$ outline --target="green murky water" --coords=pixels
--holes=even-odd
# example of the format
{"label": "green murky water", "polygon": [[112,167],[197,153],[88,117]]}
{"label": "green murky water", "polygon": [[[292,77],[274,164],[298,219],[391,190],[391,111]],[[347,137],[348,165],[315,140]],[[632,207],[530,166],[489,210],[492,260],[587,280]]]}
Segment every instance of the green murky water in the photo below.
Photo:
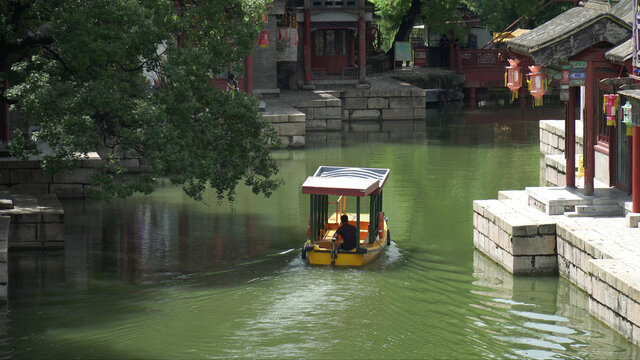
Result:
{"label": "green murky water", "polygon": [[[210,196],[208,206],[194,202],[169,185],[151,196],[140,196],[103,205],[78,201],[66,201],[67,240],[65,252],[11,253],[9,301],[0,317],[0,358],[115,358],[138,359],[249,358],[488,359],[550,358],[555,359],[627,359],[639,357],[638,349],[588,314],[588,296],[558,277],[513,277],[473,250],[472,200],[497,197],[497,191],[539,185],[538,126],[532,119],[561,117],[561,108],[522,112],[518,110],[430,111],[428,121],[353,124],[342,133],[309,134],[307,150],[276,152],[285,185],[269,199],[254,197],[242,188],[233,209]],[[339,269],[308,267],[300,260],[298,249],[306,236],[308,199],[300,193],[300,184],[321,164],[391,168],[384,201],[393,243],[379,260],[364,269]]]}

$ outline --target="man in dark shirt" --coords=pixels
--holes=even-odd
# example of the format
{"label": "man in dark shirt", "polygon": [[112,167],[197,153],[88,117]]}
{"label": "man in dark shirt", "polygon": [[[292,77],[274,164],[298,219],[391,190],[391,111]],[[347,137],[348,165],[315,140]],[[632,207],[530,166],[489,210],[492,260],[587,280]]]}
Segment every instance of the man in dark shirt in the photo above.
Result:
{"label": "man in dark shirt", "polygon": [[351,250],[356,247],[357,235],[357,230],[355,226],[349,224],[347,215],[341,215],[341,225],[336,231],[333,238],[336,239],[339,234],[342,238],[343,242],[340,247],[340,249],[345,250]]}

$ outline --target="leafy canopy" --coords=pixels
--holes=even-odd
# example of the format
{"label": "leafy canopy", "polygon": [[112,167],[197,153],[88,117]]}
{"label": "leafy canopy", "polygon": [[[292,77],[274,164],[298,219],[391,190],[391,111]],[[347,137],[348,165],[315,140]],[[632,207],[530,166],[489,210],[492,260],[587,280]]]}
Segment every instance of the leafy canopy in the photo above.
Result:
{"label": "leafy canopy", "polygon": [[[482,24],[491,31],[500,32],[519,18],[525,16],[517,26],[527,28],[532,28],[538,26],[565,11],[573,5],[570,1],[566,3],[534,0],[399,0],[371,0],[376,6],[378,14],[382,17],[381,28],[384,38],[383,48],[387,49],[391,47],[393,41],[405,41],[409,39],[398,39],[395,32],[400,29],[423,23],[428,24],[431,29],[441,34],[455,33],[457,37],[462,37],[461,15],[459,9],[465,8],[474,12]],[[414,16],[410,16],[412,11],[418,11]],[[408,21],[412,24],[402,24]]]}
{"label": "leafy canopy", "polygon": [[[242,59],[253,50],[267,0],[219,0],[209,1],[187,0],[4,0],[0,6],[0,77],[9,78],[10,88],[1,95],[17,111],[25,116],[38,129],[29,136],[19,129],[10,145],[12,154],[23,157],[40,153],[36,143],[49,145],[51,151],[44,154],[43,168],[51,172],[74,168],[83,154],[98,150],[106,161],[93,178],[95,193],[105,198],[113,196],[125,197],[137,192],[150,193],[156,187],[155,177],[166,176],[175,184],[181,184],[189,196],[199,200],[208,186],[216,190],[219,199],[233,199],[236,187],[242,181],[255,192],[268,196],[278,185],[276,165],[267,148],[277,142],[274,129],[257,111],[257,100],[242,94],[222,91],[212,86],[212,76],[226,70],[229,64],[242,64]],[[117,160],[123,156],[141,159],[149,171],[132,177]]]}

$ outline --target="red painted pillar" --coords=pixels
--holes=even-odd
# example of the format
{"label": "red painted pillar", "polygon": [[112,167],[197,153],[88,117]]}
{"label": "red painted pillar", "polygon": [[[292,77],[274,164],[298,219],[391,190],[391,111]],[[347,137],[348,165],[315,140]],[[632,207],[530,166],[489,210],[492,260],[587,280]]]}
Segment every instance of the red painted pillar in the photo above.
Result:
{"label": "red painted pillar", "polygon": [[246,83],[245,90],[246,94],[252,95],[253,93],[253,54],[250,54],[246,57],[245,62],[245,75]]}
{"label": "red painted pillar", "polygon": [[525,110],[526,106],[526,89],[525,85],[524,85],[520,87],[518,91],[520,109],[523,111]]}
{"label": "red painted pillar", "polygon": [[359,47],[359,53],[358,55],[359,59],[358,63],[359,67],[359,83],[366,83],[366,23],[365,14],[364,10],[360,10],[359,21],[358,37]]}
{"label": "red painted pillar", "polygon": [[633,146],[632,157],[633,161],[632,180],[632,211],[635,213],[640,213],[640,127],[634,125]]}
{"label": "red painted pillar", "polygon": [[633,152],[633,136],[627,136],[627,147],[629,156],[628,157],[628,162],[627,166],[628,170],[628,182],[629,186],[628,189],[627,194],[630,195],[632,194],[633,182],[633,157],[634,159]]}
{"label": "red painted pillar", "polygon": [[594,87],[593,64],[590,60],[587,64],[587,77],[585,83],[585,88],[586,122],[585,121],[586,133],[584,159],[586,163],[584,183],[584,195],[593,195],[594,191],[595,163],[595,151],[594,147],[595,131],[595,101],[597,101],[594,95]]}
{"label": "red painted pillar", "polygon": [[567,105],[566,134],[567,138],[565,151],[566,157],[566,187],[575,187],[575,115],[576,93],[576,88],[569,88],[569,99]]}
{"label": "red painted pillar", "polygon": [[310,10],[306,9],[304,12],[304,29],[303,27],[304,35],[304,81],[305,85],[311,85],[311,36],[310,31],[311,19],[311,15]]}

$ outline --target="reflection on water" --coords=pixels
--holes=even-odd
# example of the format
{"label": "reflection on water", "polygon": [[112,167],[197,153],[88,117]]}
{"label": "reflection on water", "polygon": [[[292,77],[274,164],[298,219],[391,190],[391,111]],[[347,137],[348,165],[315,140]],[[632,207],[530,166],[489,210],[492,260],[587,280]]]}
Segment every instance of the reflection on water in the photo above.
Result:
{"label": "reflection on water", "polygon": [[[249,189],[240,188],[235,205],[218,204],[213,193],[201,204],[188,199],[181,191],[167,184],[155,194],[102,204],[79,201],[65,201],[67,237],[65,251],[10,253],[10,300],[5,310],[0,309],[0,358],[264,358],[433,358],[437,359],[522,358],[637,358],[637,349],[588,314],[588,297],[557,277],[514,277],[473,250],[471,206],[473,199],[495,198],[498,190],[524,188],[538,183],[539,159],[537,123],[524,119],[518,109],[483,112],[441,108],[438,117],[419,121],[348,124],[342,132],[312,134],[308,149],[274,153],[286,184],[269,199],[251,196]],[[362,269],[337,269],[306,266],[297,252],[306,234],[309,199],[300,194],[300,183],[321,164],[392,168],[384,203],[393,242],[379,260]]]}

